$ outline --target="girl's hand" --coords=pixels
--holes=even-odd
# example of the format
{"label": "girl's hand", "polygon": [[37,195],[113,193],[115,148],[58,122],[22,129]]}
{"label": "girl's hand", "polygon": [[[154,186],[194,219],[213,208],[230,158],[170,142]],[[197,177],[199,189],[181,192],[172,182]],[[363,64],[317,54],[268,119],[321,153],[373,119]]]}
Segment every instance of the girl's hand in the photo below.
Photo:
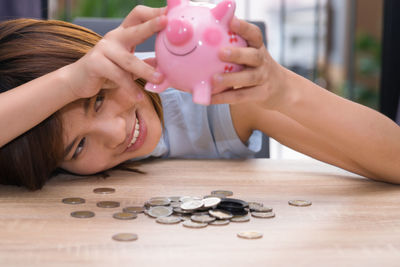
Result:
{"label": "girl's hand", "polygon": [[[161,74],[157,73],[154,68],[137,58],[134,54],[136,46],[144,41],[155,33],[163,29],[166,25],[167,21],[164,8],[151,8],[143,6],[136,6],[130,13],[119,27],[106,34],[87,54],[75,63],[65,67],[70,81],[69,87],[77,99],[90,97],[98,93],[101,88],[112,88],[117,86],[134,90],[134,80],[140,77],[157,84],[162,82],[163,78]],[[132,92],[137,94],[139,98],[142,92]]]}
{"label": "girl's hand", "polygon": [[245,69],[239,72],[219,74],[215,75],[213,81],[213,95],[211,100],[212,104],[217,104],[226,103],[231,104],[249,102],[255,102],[265,108],[274,108],[281,100],[283,92],[279,87],[283,79],[284,68],[275,62],[267,51],[263,43],[262,33],[258,27],[245,21],[234,18],[231,24],[231,30],[238,34],[247,41],[249,47],[236,47],[222,48],[219,52],[219,56],[222,61],[245,65]]}

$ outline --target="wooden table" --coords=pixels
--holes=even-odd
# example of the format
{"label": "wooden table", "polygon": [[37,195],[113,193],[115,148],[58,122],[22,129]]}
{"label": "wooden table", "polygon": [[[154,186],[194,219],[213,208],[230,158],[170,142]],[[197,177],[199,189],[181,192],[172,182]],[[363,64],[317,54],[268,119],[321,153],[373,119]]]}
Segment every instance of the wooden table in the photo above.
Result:
{"label": "wooden table", "polygon": [[[81,177],[61,175],[50,181],[41,191],[31,192],[15,187],[0,185],[0,266],[183,266],[388,266],[400,266],[400,191],[398,186],[371,181],[322,163],[310,161],[282,161],[266,159],[243,161],[203,160],[175,160],[146,162],[139,168],[147,174],[134,174],[122,171],[113,171],[108,179],[96,177]],[[136,220],[124,221],[113,219],[111,214],[128,205],[141,205],[151,197],[180,195],[203,196],[216,189],[225,189],[234,191],[234,197],[248,201],[262,202],[275,210],[276,217],[272,219],[251,218],[249,223],[231,223],[227,226],[209,226],[203,229],[189,229],[180,225],[162,225],[141,213]],[[118,232],[132,232],[138,234],[139,240],[132,242],[118,242],[111,239]],[[263,239],[247,240],[238,238],[235,234],[244,230],[257,230],[264,234]],[[96,213],[95,217],[88,219],[78,219],[70,216],[71,211],[89,209]],[[107,209],[95,207],[98,200],[115,200],[121,202],[121,208]],[[86,204],[68,205],[61,202],[64,197],[80,196],[86,199]],[[294,207],[287,204],[290,199],[303,199],[312,201],[312,207]],[[116,189],[115,194],[103,195],[94,194],[93,189],[99,187],[112,187]]]}

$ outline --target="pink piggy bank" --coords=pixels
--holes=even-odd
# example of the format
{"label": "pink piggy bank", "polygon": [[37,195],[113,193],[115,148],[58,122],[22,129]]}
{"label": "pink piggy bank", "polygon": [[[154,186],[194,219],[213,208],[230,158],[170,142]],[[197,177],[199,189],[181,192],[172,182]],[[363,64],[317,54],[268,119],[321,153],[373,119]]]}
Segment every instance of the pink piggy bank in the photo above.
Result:
{"label": "pink piggy bank", "polygon": [[198,104],[209,105],[212,91],[211,86],[211,81],[214,74],[228,72],[233,72],[241,70],[243,66],[222,62],[218,57],[218,52],[221,47],[236,46],[247,47],[246,41],[229,31],[229,25],[234,15],[236,6],[235,2],[226,0],[221,2],[215,7],[211,9],[205,6],[196,6],[190,5],[189,0],[168,0],[168,14],[167,12],[168,23],[165,29],[158,34],[156,39],[155,48],[157,63],[157,71],[165,75],[164,83],[157,85],[149,83],[146,86],[146,90],[159,93],[170,87],[193,93],[193,102]]}

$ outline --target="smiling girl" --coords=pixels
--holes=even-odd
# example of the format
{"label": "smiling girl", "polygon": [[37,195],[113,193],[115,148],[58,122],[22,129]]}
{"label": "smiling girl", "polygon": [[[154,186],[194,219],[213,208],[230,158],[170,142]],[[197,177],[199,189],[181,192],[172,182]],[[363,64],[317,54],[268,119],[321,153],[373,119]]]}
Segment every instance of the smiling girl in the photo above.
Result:
{"label": "smiling girl", "polygon": [[155,60],[140,61],[134,54],[135,46],[166,26],[165,9],[156,9],[140,6],[132,11],[118,28],[110,32],[103,38],[87,29],[60,21],[17,20],[0,23],[0,183],[21,185],[31,189],[40,189],[58,167],[77,174],[94,174],[111,168],[128,160],[150,157],[231,158],[244,158],[253,157],[260,141],[255,130],[259,130],[292,148],[318,159],[370,178],[395,183],[400,183],[400,128],[387,118],[377,112],[337,96],[280,66],[269,55],[262,42],[262,35],[256,26],[237,19],[232,20],[231,29],[249,42],[247,48],[220,49],[221,60],[247,66],[242,72],[216,75],[213,80],[214,92],[211,107],[192,104],[190,94],[170,89],[158,95],[144,90],[145,80],[158,85],[165,78],[154,70]]}

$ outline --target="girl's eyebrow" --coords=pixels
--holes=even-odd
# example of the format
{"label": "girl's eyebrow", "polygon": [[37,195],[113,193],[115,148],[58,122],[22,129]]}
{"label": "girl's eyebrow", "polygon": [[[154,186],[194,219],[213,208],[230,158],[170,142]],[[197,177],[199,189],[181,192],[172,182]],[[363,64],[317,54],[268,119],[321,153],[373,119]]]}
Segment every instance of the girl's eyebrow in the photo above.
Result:
{"label": "girl's eyebrow", "polygon": [[[68,145],[66,147],[64,151],[64,159],[69,155],[73,147],[75,147],[76,142],[78,141],[78,137],[75,137],[73,141]],[[83,101],[82,100],[82,104],[84,111],[85,117],[88,114],[90,103],[91,98],[88,98]]]}

